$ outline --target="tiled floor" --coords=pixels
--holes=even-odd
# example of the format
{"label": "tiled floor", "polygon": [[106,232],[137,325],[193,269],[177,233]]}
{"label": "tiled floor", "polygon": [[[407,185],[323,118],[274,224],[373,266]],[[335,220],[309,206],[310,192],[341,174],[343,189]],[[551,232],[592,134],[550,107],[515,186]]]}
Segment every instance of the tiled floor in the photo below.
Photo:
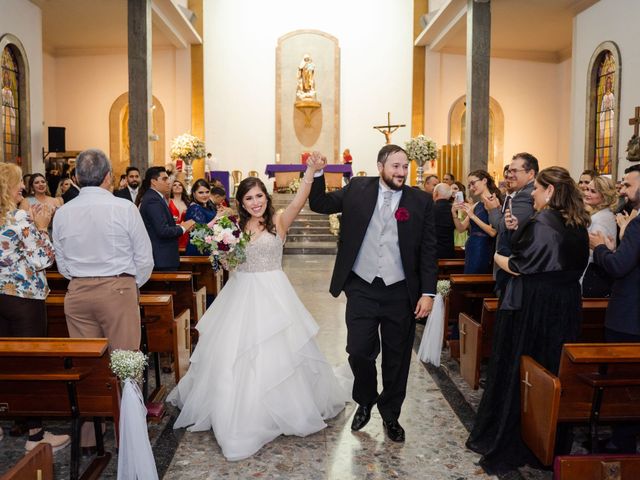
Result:
{"label": "tiled floor", "polygon": [[[350,422],[355,406],[351,404],[322,431],[305,438],[282,436],[266,446],[252,458],[236,462],[225,461],[211,432],[192,433],[170,428],[176,412],[170,407],[162,423],[150,425],[150,436],[160,476],[166,479],[245,479],[254,478],[277,479],[422,479],[490,479],[477,464],[478,456],[464,447],[468,429],[473,421],[473,411],[481,394],[468,389],[459,379],[455,362],[446,362],[441,369],[427,368],[414,357],[409,378],[408,394],[400,421],[406,430],[406,442],[398,445],[385,439],[379,414],[376,409],[370,423],[360,432],[350,432]],[[285,258],[285,270],[302,300],[320,325],[317,341],[330,362],[338,366],[346,362],[345,344],[346,332],[344,321],[345,298],[333,298],[328,291],[334,256],[290,255]],[[24,440],[6,436],[0,443],[0,475],[23,455]],[[57,478],[68,478],[69,448],[55,455]],[[551,473],[525,470],[502,478],[551,479]],[[102,478],[116,478],[117,458],[115,454]],[[50,420],[46,423],[60,432],[66,428],[65,421]],[[113,435],[110,428],[107,435],[107,449],[113,450]],[[173,375],[162,375],[170,390]],[[0,424],[7,431],[10,423],[3,420]],[[423,330],[418,326],[418,338]]]}

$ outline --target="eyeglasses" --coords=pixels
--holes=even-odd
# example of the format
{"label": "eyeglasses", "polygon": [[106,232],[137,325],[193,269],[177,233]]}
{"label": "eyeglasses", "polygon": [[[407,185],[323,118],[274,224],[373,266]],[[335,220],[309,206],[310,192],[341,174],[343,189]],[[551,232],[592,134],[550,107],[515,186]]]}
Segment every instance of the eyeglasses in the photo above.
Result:
{"label": "eyeglasses", "polygon": [[508,174],[513,175],[517,174],[519,172],[524,171],[528,171],[528,169],[522,168],[520,169],[508,169],[507,172]]}
{"label": "eyeglasses", "polygon": [[475,179],[477,180],[473,180],[469,181],[468,186],[469,187],[473,187],[475,184],[476,183],[480,181],[479,179]]}

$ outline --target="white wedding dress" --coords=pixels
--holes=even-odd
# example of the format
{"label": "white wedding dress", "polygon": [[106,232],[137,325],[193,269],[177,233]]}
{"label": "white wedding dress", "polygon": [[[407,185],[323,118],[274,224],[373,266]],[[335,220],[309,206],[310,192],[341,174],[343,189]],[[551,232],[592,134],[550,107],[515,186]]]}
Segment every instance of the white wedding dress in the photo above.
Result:
{"label": "white wedding dress", "polygon": [[166,399],[182,410],[173,428],[188,427],[189,431],[212,430],[227,460],[239,460],[253,455],[264,445],[282,434],[304,436],[317,432],[326,426],[324,420],[336,416],[350,399],[348,379],[339,381],[314,339],[319,327],[298,297],[281,267],[283,244],[278,236],[264,232],[248,245],[246,262],[240,265],[197,325],[199,341],[191,357],[189,370]]}

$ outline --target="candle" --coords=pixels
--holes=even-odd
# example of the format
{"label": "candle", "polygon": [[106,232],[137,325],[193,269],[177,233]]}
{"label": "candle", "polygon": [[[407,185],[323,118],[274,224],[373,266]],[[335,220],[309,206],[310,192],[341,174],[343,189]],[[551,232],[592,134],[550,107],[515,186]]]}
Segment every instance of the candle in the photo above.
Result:
{"label": "candle", "polygon": [[276,163],[280,163],[280,154],[278,153],[276,153],[275,160]]}

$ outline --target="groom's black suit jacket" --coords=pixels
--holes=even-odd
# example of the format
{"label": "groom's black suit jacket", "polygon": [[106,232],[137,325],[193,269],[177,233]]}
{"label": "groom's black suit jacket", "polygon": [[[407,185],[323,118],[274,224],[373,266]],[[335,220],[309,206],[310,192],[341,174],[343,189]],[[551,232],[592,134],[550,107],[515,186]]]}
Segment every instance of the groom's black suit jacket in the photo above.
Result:
{"label": "groom's black suit jacket", "polygon": [[152,246],[154,262],[154,268],[167,270],[170,269],[178,270],[180,263],[178,241],[179,237],[184,233],[181,227],[177,226],[171,213],[166,203],[159,193],[149,188],[142,197],[139,209],[150,239]]}
{"label": "groom's black suit jacket", "polygon": [[[310,209],[319,213],[330,214],[342,212],[338,251],[330,287],[331,294],[336,297],[340,294],[353,267],[378,200],[379,177],[354,177],[342,190],[326,193],[324,175],[314,179],[309,198]],[[410,216],[406,221],[397,221],[400,253],[410,299],[414,307],[422,293],[436,294],[437,273],[436,244],[433,217],[433,201],[425,192],[405,185],[402,190],[402,196],[397,209],[405,208]]]}

